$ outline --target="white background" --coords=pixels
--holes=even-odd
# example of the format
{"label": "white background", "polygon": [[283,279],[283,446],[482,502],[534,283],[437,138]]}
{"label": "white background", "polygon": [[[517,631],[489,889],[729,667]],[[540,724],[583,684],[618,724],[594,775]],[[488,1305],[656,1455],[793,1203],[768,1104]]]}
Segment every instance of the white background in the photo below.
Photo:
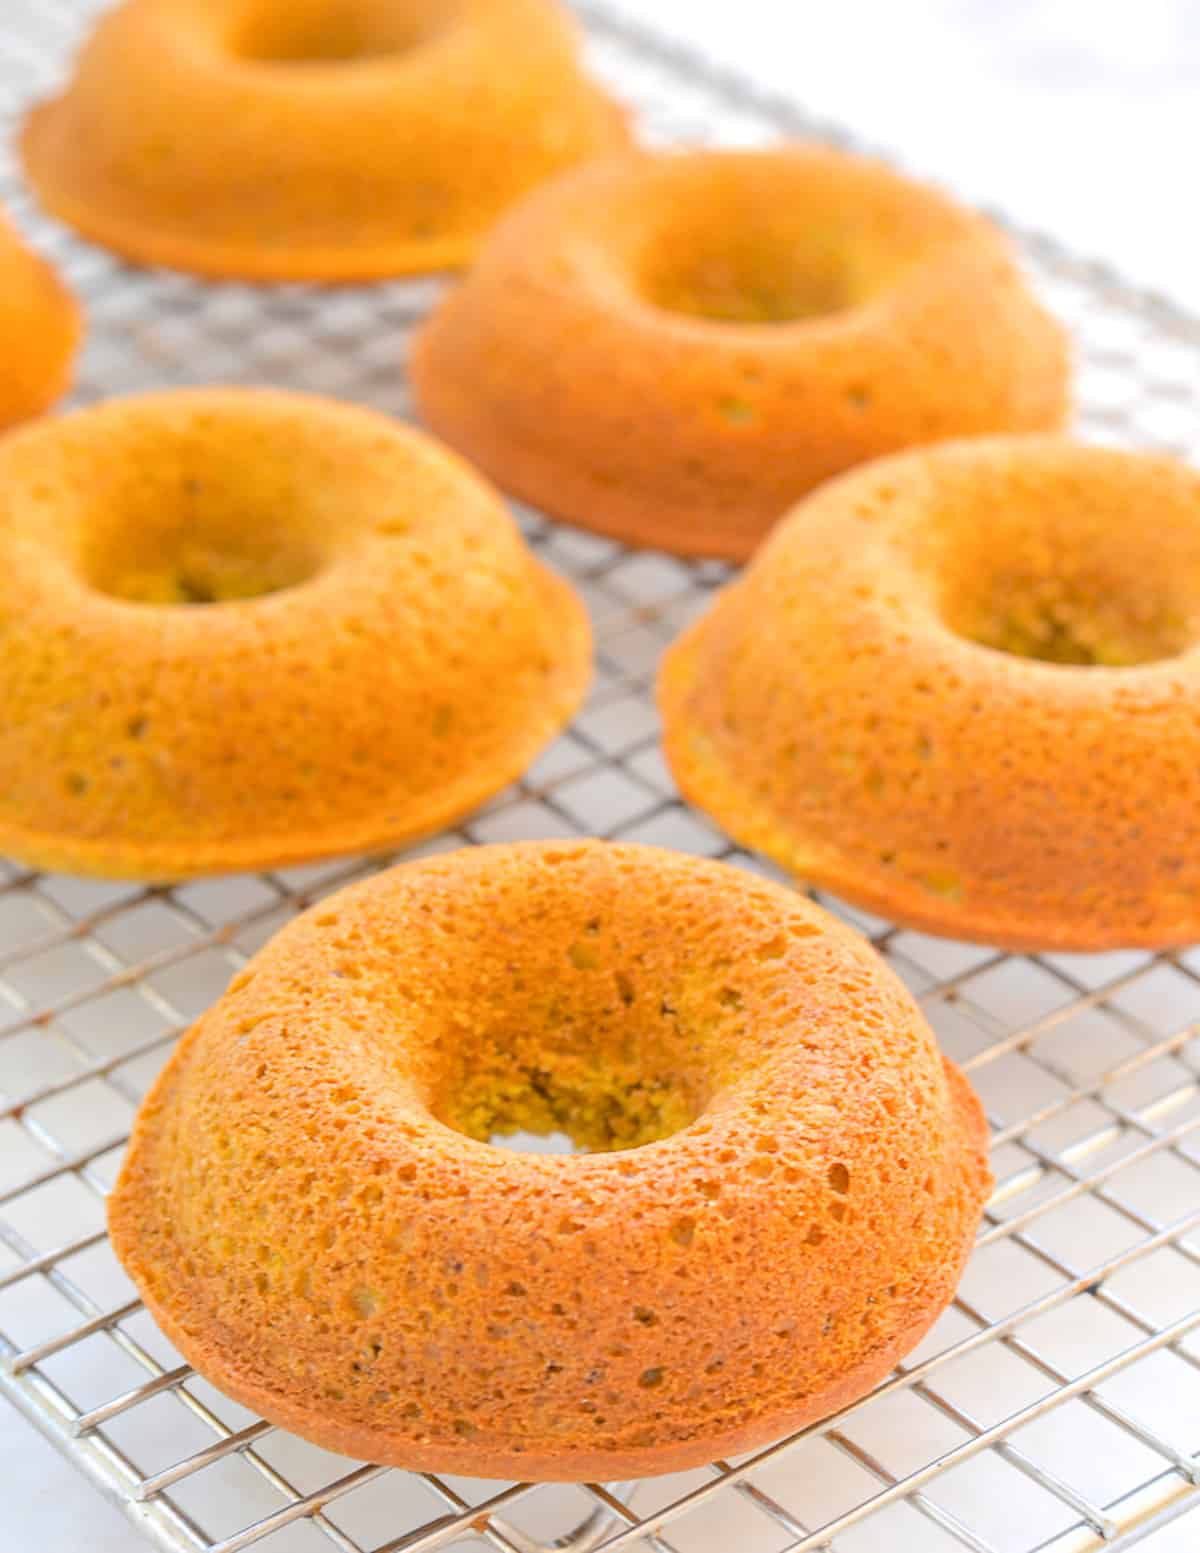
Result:
{"label": "white background", "polygon": [[1200,0],[719,0],[614,0],[621,11],[703,48],[706,52],[899,155],[910,168],[948,182],[979,202],[997,205],[1026,225],[1048,230],[1078,250],[1109,260],[1140,283],[1169,292],[1200,314]]}
{"label": "white background", "polygon": [[[906,164],[1114,264],[1134,280],[1165,290],[1200,314],[1200,0],[823,0],[819,5],[800,0],[657,0],[644,4],[619,0],[627,13],[678,36],[900,155]],[[0,1553],[133,1553],[137,1534],[5,1407],[0,1411]],[[1142,1545],[1147,1553],[1195,1553],[1200,1545],[1200,1516],[1195,1514]]]}

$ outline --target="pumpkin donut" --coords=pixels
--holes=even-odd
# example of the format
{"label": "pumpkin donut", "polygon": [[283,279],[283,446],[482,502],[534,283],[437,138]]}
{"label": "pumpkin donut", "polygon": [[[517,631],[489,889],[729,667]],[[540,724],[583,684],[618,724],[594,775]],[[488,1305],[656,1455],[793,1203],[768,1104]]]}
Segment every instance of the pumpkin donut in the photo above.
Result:
{"label": "pumpkin donut", "polygon": [[556,0],[125,0],[97,24],[64,94],[35,108],[24,126],[22,149],[27,176],[47,209],[101,244],[135,261],[215,276],[326,281],[364,280],[462,265],[499,214],[537,182],[584,158],[627,143],[625,116],[581,71],[575,28]]}
{"label": "pumpkin donut", "polygon": [[255,869],[395,845],[447,825],[516,778],[570,716],[589,681],[590,637],[584,609],[572,590],[533,559],[499,499],[451,454],[375,412],[318,398],[263,390],[207,389],[157,393],[109,403],[10,434],[0,449],[0,851],[40,867],[107,876],[156,879]]}
{"label": "pumpkin donut", "polygon": [[802,503],[777,529],[750,567],[668,651],[658,680],[668,760],[683,791],[745,844],[758,848],[794,874],[899,922],[946,935],[1020,948],[1091,950],[1194,942],[1200,935],[1200,472],[1168,459],[1033,437],[977,440],[898,456],[834,481]]}
{"label": "pumpkin donut", "polygon": [[66,392],[81,331],[80,311],[72,295],[51,265],[26,246],[0,211],[0,348],[3,352],[3,364],[0,368],[0,430],[42,413]]}
{"label": "pumpkin donut", "polygon": [[570,173],[531,198],[496,230],[466,281],[444,301],[418,338],[411,371],[425,422],[516,496],[572,523],[630,542],[685,554],[745,559],[780,515],[815,485],[857,463],[906,447],[957,436],[1056,429],[1067,414],[1066,337],[1030,294],[1004,237],[983,218],[877,162],[815,146],[795,145],[769,150],[628,154]]}
{"label": "pumpkin donut", "polygon": [[[729,866],[650,848],[584,842],[475,848],[404,865],[330,897],[283,929],[189,1032],[143,1105],[108,1213],[114,1246],[164,1332],[200,1372],[236,1399],[330,1450],[408,1468],[506,1478],[608,1480],[687,1468],[760,1445],[861,1396],[916,1344],[951,1298],[989,1190],[981,1108],[898,980],[862,938],[793,891]],[[486,1140],[515,1129],[567,1132],[591,1154],[512,1153]]]}

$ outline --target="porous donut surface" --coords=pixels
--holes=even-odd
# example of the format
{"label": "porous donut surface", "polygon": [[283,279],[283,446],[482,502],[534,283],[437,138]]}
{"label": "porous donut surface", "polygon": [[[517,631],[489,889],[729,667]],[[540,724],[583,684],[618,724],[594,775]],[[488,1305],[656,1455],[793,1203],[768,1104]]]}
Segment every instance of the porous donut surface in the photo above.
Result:
{"label": "porous donut surface", "polygon": [[0,210],[0,348],[3,352],[3,368],[0,372],[0,431],[43,412],[66,392],[81,331],[80,310],[68,288],[51,265],[28,248]]}
{"label": "porous donut surface", "polygon": [[759,849],[793,873],[901,922],[944,934],[1021,948],[1099,949],[1192,942],[1200,932],[1200,474],[1168,459],[1033,437],[965,442],[885,460],[830,484],[795,508],[746,571],[668,651],[658,678],[667,757],[682,790],[743,843]]}
{"label": "porous donut surface", "polygon": [[22,150],[27,176],[46,208],[90,237],[136,261],[218,276],[343,281],[434,270],[465,263],[496,216],[537,182],[587,157],[628,143],[626,118],[581,69],[577,29],[554,0],[204,0],[125,0],[97,23],[64,93],[34,108],[23,129]]}
{"label": "porous donut surface", "polygon": [[1002,235],[983,218],[872,160],[800,143],[770,150],[634,153],[605,159],[555,180],[500,223],[465,282],[442,303],[417,340],[412,369],[419,407],[427,423],[513,493],[567,520],[628,542],[688,554],[745,559],[788,507],[820,482],[872,457],[949,437],[1056,429],[1067,410],[1068,357],[1064,333],[1032,296]]}
{"label": "porous donut surface", "polygon": [[[759,1444],[859,1396],[915,1344],[951,1296],[988,1191],[982,1112],[964,1080],[942,1056],[910,996],[863,939],[794,892],[721,864],[642,847],[581,841],[470,849],[402,866],[338,893],[283,929],[190,1031],[144,1104],[109,1212],[114,1245],[164,1331],[194,1365],[230,1395],[331,1450],[406,1467],[505,1477],[602,1480],[684,1468]],[[563,1156],[511,1152],[484,1141],[493,1131],[557,1126],[605,1151]]]}
{"label": "porous donut surface", "polygon": [[17,431],[0,446],[0,807],[0,851],[36,866],[109,876],[156,879],[249,869],[387,846],[441,827],[515,779],[574,711],[590,676],[590,634],[583,606],[569,586],[536,562],[499,499],[465,465],[424,436],[371,411],[312,397],[264,390],[204,389],[135,396]]}

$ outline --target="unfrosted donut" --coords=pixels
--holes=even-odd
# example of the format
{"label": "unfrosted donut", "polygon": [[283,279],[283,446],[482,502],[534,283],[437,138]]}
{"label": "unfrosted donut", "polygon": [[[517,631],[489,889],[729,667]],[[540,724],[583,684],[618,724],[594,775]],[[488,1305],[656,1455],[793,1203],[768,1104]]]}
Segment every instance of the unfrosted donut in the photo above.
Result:
{"label": "unfrosted donut", "polygon": [[97,24],[64,94],[33,109],[21,143],[27,176],[47,208],[88,236],[135,261],[206,274],[262,279],[353,280],[432,270],[464,264],[496,217],[537,182],[585,158],[628,142],[624,116],[581,69],[575,30],[556,0],[126,0]]}
{"label": "unfrosted donut", "polygon": [[[324,901],[276,935],[187,1036],[143,1106],[109,1212],[114,1245],[163,1330],[193,1364],[230,1395],[323,1446],[371,1461],[477,1476],[601,1480],[687,1468],[755,1446],[856,1399],[915,1345],[952,1296],[988,1190],[982,1111],[964,1079],[943,1057],[911,997],[864,940],[795,892],[723,864],[649,848],[582,841],[471,849],[395,868]],[[503,1151],[486,1139],[516,1129],[565,1132],[598,1152],[560,1156]]]}
{"label": "unfrosted donut", "polygon": [[80,309],[53,267],[26,246],[0,211],[0,350],[4,354],[0,370],[0,430],[43,412],[66,391],[81,330]]}
{"label": "unfrosted donut", "polygon": [[266,390],[210,389],[167,392],[120,400],[12,433],[0,446],[0,851],[42,868],[148,879],[251,869],[397,844],[450,823],[516,778],[572,713],[590,677],[590,634],[583,606],[569,586],[535,561],[500,501],[465,465],[422,435],[362,407]]}
{"label": "unfrosted donut", "polygon": [[764,151],[627,154],[572,172],[534,195],[498,227],[463,284],[447,298],[418,338],[411,372],[426,423],[512,493],[560,518],[626,541],[686,554],[746,558],[786,509],[815,485],[856,463],[909,446],[956,436],[1055,429],[1066,414],[1068,362],[1064,333],[1032,297],[1001,234],[980,216],[875,161],[800,144]]}
{"label": "unfrosted donut", "polygon": [[759,848],[797,876],[836,891],[892,919],[948,935],[1013,946],[1086,950],[1193,942],[1200,934],[1200,473],[1172,460],[1042,438],[978,440],[881,461],[817,491],[782,523],[748,570],[668,652],[658,681],[668,759],[683,790],[743,843]]}

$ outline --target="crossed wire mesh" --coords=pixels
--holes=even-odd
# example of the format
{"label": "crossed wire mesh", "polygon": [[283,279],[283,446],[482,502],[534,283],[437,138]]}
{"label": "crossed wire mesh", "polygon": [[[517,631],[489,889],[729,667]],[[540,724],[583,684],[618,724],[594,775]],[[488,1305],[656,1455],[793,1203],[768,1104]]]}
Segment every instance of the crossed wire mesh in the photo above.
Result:
{"label": "crossed wire mesh", "polygon": [[[911,1546],[925,1553],[1071,1553],[1128,1548],[1200,1506],[1200,952],[1015,956],[928,938],[826,902],[862,928],[916,993],[945,1047],[981,1089],[992,1125],[997,1189],[957,1301],[927,1340],[873,1396],[773,1447],[696,1472],[630,1485],[501,1485],[351,1463],[304,1444],[228,1401],[187,1367],[151,1323],[104,1238],[103,1207],[135,1108],[179,1033],[280,923],[324,894],[393,860],[378,858],[154,888],[45,876],[0,863],[0,1385],[12,1401],[160,1547],[169,1550],[388,1553],[487,1547],[500,1553],[637,1549],[641,1553],[888,1553]],[[189,381],[270,382],[358,399],[406,417],[403,359],[407,334],[441,292],[436,280],[343,290],[207,284],[129,269],[38,218],[5,151],[0,195],[86,300],[91,330],[75,400]],[[482,841],[587,834],[649,841],[763,868],[678,800],[658,751],[650,687],[660,651],[728,575],[725,568],[626,549],[521,512],[529,541],[585,594],[597,628],[598,676],[585,711],[521,782],[422,852]],[[1019,233],[1032,277],[1078,340],[1081,431],[1094,439],[1200,455],[1200,323],[1042,237]],[[756,144],[790,134],[846,136],[588,4],[596,64],[635,107],[652,139]],[[7,144],[22,103],[52,82],[100,0],[15,0],[0,42],[0,107]]]}

